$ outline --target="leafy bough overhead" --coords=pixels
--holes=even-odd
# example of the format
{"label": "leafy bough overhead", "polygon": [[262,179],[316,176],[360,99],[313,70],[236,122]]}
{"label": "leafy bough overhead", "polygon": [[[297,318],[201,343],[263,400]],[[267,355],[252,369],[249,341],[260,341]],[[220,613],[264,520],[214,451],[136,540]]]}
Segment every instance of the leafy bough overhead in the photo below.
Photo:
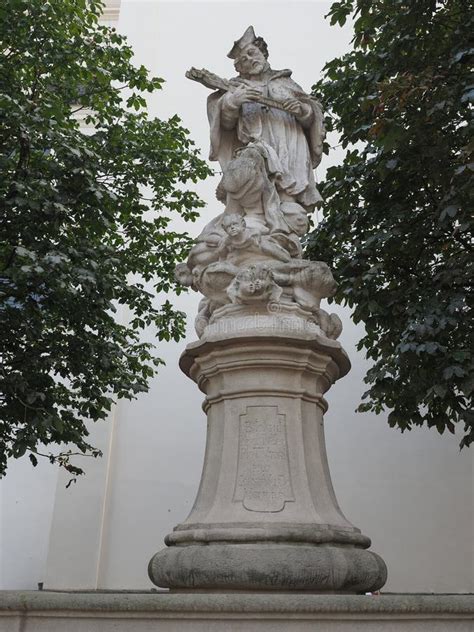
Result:
{"label": "leafy bough overhead", "polygon": [[[167,300],[159,307],[144,284],[151,283],[156,291],[178,290],[173,279],[174,265],[185,257],[191,243],[187,235],[173,231],[169,224],[173,216],[193,221],[202,202],[186,185],[206,177],[209,172],[176,115],[166,121],[147,118],[145,94],[161,89],[162,80],[150,77],[145,67],[132,65],[133,54],[124,37],[98,22],[104,5],[97,0],[4,0],[0,7],[1,50],[0,89],[0,316],[2,329],[0,359],[0,475],[6,471],[7,459],[28,453],[34,465],[40,453],[77,475],[82,470],[70,463],[71,452],[94,456],[100,452],[88,443],[87,420],[105,419],[114,401],[144,392],[159,363],[151,344],[141,341],[140,330],[153,325],[160,340],[178,339],[183,335],[184,315]],[[127,318],[117,317],[116,310],[126,310]],[[89,130],[80,131],[79,115]]]}
{"label": "leafy bough overhead", "polygon": [[472,228],[473,165],[472,104],[474,99],[473,46],[474,16],[469,1],[350,0],[333,3],[329,13],[332,24],[344,24],[349,15],[354,17],[353,50],[326,64],[324,77],[314,87],[315,94],[323,101],[327,112],[326,126],[338,132],[346,152],[343,164],[330,168],[322,187],[324,219],[310,236],[307,254],[312,258],[326,260],[335,270],[340,285],[336,300],[352,307],[354,320],[365,324],[365,334],[358,346],[374,362],[365,379],[369,386],[359,410],[388,414],[388,423],[403,430],[423,425],[454,433],[459,424],[464,430],[460,446],[469,446],[474,440],[472,397],[474,379],[473,354],[472,287],[474,274]]}

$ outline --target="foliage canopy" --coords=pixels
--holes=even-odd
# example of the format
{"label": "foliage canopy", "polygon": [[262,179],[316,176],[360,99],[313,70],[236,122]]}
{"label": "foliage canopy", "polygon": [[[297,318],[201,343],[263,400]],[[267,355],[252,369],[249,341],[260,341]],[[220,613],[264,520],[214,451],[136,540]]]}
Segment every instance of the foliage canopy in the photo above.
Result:
{"label": "foliage canopy", "polygon": [[312,88],[327,108],[327,127],[338,132],[346,153],[342,165],[330,168],[322,186],[324,219],[309,238],[308,256],[324,260],[334,267],[340,284],[336,300],[352,307],[355,322],[363,321],[366,332],[359,345],[374,362],[365,379],[369,386],[359,410],[380,412],[389,408],[388,423],[403,430],[423,425],[454,433],[457,423],[465,424],[461,447],[474,442],[474,418],[472,410],[473,365],[472,279],[474,270],[472,247],[473,138],[472,105],[474,100],[473,49],[474,15],[471,4],[463,0],[369,0],[345,0],[333,3],[329,13],[331,23],[343,25],[350,15],[354,20],[353,50],[326,64],[323,78]]}
{"label": "foliage canopy", "polygon": [[[183,186],[209,174],[177,116],[165,121],[147,118],[145,95],[161,88],[162,80],[150,77],[145,67],[132,65],[133,52],[123,36],[98,22],[104,5],[98,0],[3,0],[0,6],[0,43],[2,58],[0,73],[0,316],[1,322],[0,475],[5,472],[7,458],[28,454],[35,465],[40,444],[48,447],[45,455],[76,474],[82,471],[70,464],[68,452],[49,452],[55,444],[67,443],[81,454],[99,454],[88,442],[85,421],[105,418],[114,400],[144,391],[159,362],[151,345],[140,341],[140,330],[149,325],[156,326],[158,339],[178,339],[183,333],[184,315],[167,302],[157,307],[143,283],[151,280],[157,292],[174,288],[173,271],[176,262],[185,256],[190,238],[167,228],[173,215],[192,221],[202,201]],[[127,309],[127,325],[115,312]],[[80,131],[80,116],[89,132]]]}

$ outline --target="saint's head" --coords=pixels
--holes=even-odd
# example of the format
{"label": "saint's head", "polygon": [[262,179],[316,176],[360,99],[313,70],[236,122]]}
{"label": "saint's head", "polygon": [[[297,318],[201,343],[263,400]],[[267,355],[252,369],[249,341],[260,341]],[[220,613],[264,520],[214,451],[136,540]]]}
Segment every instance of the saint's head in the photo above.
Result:
{"label": "saint's head", "polygon": [[249,25],[242,37],[234,42],[234,46],[228,54],[228,57],[234,59],[234,67],[239,74],[245,76],[252,76],[259,75],[269,68],[268,57],[268,48],[266,43],[262,37],[256,37],[253,27]]}

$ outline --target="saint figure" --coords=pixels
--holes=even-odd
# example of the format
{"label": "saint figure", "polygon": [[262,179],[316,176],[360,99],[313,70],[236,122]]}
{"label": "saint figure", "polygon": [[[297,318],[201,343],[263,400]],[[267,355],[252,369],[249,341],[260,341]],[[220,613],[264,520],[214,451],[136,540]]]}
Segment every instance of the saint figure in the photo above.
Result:
{"label": "saint figure", "polygon": [[[211,131],[211,160],[218,160],[223,170],[233,157],[235,150],[253,142],[266,146],[276,162],[274,175],[276,188],[282,202],[297,202],[310,212],[321,198],[316,188],[313,170],[321,160],[324,130],[320,106],[293,81],[290,70],[272,70],[268,62],[268,50],[264,39],[256,36],[251,25],[234,45],[228,56],[235,60],[234,64],[239,76],[230,81],[231,89],[226,91],[220,90],[210,95],[208,102],[208,113]],[[282,108],[271,107],[255,102],[261,96],[280,102]]]}

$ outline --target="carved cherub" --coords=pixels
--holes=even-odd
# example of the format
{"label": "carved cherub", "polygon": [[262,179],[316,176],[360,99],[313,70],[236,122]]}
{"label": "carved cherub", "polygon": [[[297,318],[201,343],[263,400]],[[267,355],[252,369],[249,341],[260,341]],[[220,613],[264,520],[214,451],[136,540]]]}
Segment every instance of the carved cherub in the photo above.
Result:
{"label": "carved cherub", "polygon": [[254,265],[239,272],[227,289],[227,293],[232,302],[238,304],[244,304],[276,302],[280,299],[282,292],[282,288],[277,285],[274,280],[271,268],[264,265]]}
{"label": "carved cherub", "polygon": [[342,331],[342,324],[340,318],[335,314],[329,314],[320,307],[321,299],[333,296],[337,288],[337,284],[329,268],[326,263],[319,261],[313,262],[301,261],[289,266],[280,266],[273,271],[273,275],[277,283],[291,289],[292,299],[303,309],[312,313],[315,320],[327,337],[336,339]]}
{"label": "carved cherub", "polygon": [[275,242],[268,236],[260,234],[258,230],[247,227],[245,219],[242,215],[232,213],[224,215],[222,222],[222,226],[226,234],[221,240],[218,247],[219,260],[227,260],[232,263],[244,253],[253,254],[258,254],[262,253],[270,257],[279,261],[286,262],[291,260],[291,256],[285,249]]}

